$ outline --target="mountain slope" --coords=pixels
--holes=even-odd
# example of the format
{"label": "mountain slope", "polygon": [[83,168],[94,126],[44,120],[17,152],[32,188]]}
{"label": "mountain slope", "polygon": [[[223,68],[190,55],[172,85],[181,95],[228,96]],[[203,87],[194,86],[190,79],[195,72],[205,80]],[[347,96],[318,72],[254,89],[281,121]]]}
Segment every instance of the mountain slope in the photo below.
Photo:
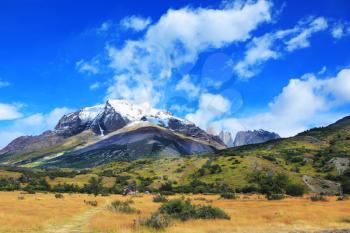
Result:
{"label": "mountain slope", "polygon": [[[132,124],[103,137],[105,138],[97,143],[106,143],[111,147],[116,147],[129,137],[134,138],[132,134],[136,133],[138,137],[143,134],[147,135],[148,130],[156,131],[151,134],[164,134],[168,136],[154,137],[144,136],[145,141],[139,140],[140,144],[135,144],[129,147],[123,148],[124,152],[139,150],[151,155],[144,157],[135,157],[135,160],[128,160],[127,153],[111,153],[118,151],[107,147],[94,151],[93,149],[96,142],[89,142],[66,154],[55,157],[43,162],[37,161],[27,165],[39,165],[48,170],[21,168],[0,168],[0,178],[2,169],[10,169],[3,172],[7,177],[12,170],[14,176],[19,176],[18,172],[27,174],[29,171],[36,172],[35,177],[60,176],[54,179],[47,179],[54,184],[65,183],[82,185],[87,184],[91,176],[99,176],[110,183],[111,178],[116,185],[128,183],[132,184],[136,183],[139,187],[156,189],[170,182],[174,188],[185,188],[183,192],[207,192],[216,187],[216,192],[220,192],[225,185],[239,192],[252,192],[257,185],[250,180],[251,175],[261,172],[266,172],[267,174],[280,173],[287,175],[292,182],[303,186],[309,191],[328,194],[350,193],[350,118],[345,118],[329,126],[306,131],[294,137],[273,140],[263,143],[226,149],[201,155],[183,156],[156,156],[166,151],[178,147],[186,149],[186,145],[192,145],[194,139],[180,134],[168,134],[167,130],[161,126],[149,127],[152,123],[142,121],[142,126]],[[74,169],[69,172],[65,169],[48,169],[48,167],[88,167],[85,165],[96,166],[84,171]],[[113,156],[126,156],[124,160],[118,158],[115,162]],[[177,137],[178,144],[174,144],[173,137]],[[145,132],[139,134],[133,130]],[[170,139],[171,143],[167,143],[166,138]],[[200,149],[204,144],[198,144]]]}
{"label": "mountain slope", "polygon": [[[187,155],[195,153],[203,153],[212,152],[226,147],[219,137],[211,135],[190,122],[174,116],[169,112],[139,105],[133,104],[124,100],[109,100],[103,105],[98,105],[91,107],[87,107],[66,115],[61,118],[53,131],[49,131],[37,136],[26,136],[15,139],[10,144],[0,151],[0,163],[25,166],[35,166],[47,164],[51,164],[57,166],[61,164],[58,162],[63,154],[64,161],[69,161],[69,156],[75,156],[79,154],[83,164],[88,167],[100,164],[97,160],[99,159],[96,153],[94,161],[89,165],[89,151],[104,151],[104,147],[109,152],[101,155],[100,161],[109,161],[131,159],[135,159],[142,156],[163,155]],[[134,150],[130,150],[135,144],[141,144],[153,145],[148,151]],[[109,155],[109,160],[103,157]],[[129,148],[128,150],[120,148]],[[51,163],[52,160],[56,161]]]}

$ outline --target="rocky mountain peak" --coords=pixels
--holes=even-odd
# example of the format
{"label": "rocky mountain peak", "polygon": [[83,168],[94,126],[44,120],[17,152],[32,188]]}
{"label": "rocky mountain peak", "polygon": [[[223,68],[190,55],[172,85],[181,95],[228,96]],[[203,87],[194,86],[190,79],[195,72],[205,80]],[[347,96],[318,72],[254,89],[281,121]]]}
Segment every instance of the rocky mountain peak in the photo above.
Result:
{"label": "rocky mountain peak", "polygon": [[229,147],[231,147],[235,144],[234,143],[231,132],[226,131],[222,130],[219,135],[220,139]]}
{"label": "rocky mountain peak", "polygon": [[236,135],[234,142],[234,146],[239,146],[251,144],[262,143],[267,141],[277,139],[281,137],[277,134],[273,132],[266,131],[262,129],[258,129],[260,130],[239,131]]}

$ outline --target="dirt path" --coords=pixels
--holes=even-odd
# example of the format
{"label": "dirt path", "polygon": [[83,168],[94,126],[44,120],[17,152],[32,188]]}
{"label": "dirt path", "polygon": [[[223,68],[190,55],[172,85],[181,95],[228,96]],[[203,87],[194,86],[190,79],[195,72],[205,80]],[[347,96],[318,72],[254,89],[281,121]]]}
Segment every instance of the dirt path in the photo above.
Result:
{"label": "dirt path", "polygon": [[90,232],[86,227],[91,217],[92,217],[97,213],[103,211],[109,203],[110,202],[107,202],[102,205],[97,207],[92,208],[86,211],[81,214],[74,216],[68,223],[61,225],[53,225],[49,226],[46,230],[42,231],[45,233],[86,233]]}

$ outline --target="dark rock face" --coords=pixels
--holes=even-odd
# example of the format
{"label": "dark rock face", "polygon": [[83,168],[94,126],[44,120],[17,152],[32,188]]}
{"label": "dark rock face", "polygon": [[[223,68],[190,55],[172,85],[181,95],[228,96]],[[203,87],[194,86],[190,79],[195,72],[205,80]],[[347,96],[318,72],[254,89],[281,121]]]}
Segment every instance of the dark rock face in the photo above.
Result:
{"label": "dark rock face", "polygon": [[113,108],[107,103],[103,112],[92,122],[90,127],[94,133],[98,134],[103,135],[107,134],[124,127],[125,126],[130,122],[129,120],[124,118]]}
{"label": "dark rock face", "polygon": [[213,152],[216,150],[214,147],[191,140],[180,137],[168,130],[155,127],[143,127],[129,132],[121,133],[100,141],[92,145],[79,150],[72,151],[51,160],[43,167],[71,167],[80,168],[93,167],[102,164],[114,161],[123,161],[133,160],[145,156],[156,156],[165,155],[170,156],[197,154],[209,152]]}
{"label": "dark rock face", "polygon": [[261,130],[247,131],[241,131],[237,133],[234,142],[234,146],[240,146],[244,145],[262,143],[271,140],[277,139],[281,137],[278,134],[260,129]]}
{"label": "dark rock face", "polygon": [[212,135],[209,134],[195,125],[193,124],[185,124],[179,120],[175,118],[171,118],[168,123],[168,128],[184,135],[200,139],[209,142],[215,142],[223,146],[225,146],[225,145],[219,137]]}
{"label": "dark rock face", "polygon": [[55,133],[61,136],[68,137],[75,135],[80,133],[86,129],[88,125],[88,123],[83,123],[79,116],[80,111],[79,111],[66,115],[64,115],[59,121],[55,128]]}

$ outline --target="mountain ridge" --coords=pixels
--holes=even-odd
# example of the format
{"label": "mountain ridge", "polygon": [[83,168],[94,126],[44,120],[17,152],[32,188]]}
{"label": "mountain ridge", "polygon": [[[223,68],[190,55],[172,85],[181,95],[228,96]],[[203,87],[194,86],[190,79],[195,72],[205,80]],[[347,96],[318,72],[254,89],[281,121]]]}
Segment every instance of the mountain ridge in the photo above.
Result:
{"label": "mountain ridge", "polygon": [[[107,100],[105,104],[82,108],[79,110],[65,115],[59,120],[54,130],[45,132],[36,136],[23,136],[15,139],[0,151],[0,163],[11,164],[20,164],[24,166],[25,162],[32,163],[43,160],[43,158],[60,157],[62,153],[70,153],[84,146],[104,140],[110,135],[114,133],[123,133],[122,129],[131,129],[136,132],[139,127],[141,129],[145,127],[153,128],[154,137],[164,136],[172,139],[175,146],[172,150],[164,150],[170,143],[166,140],[152,140],[151,135],[147,142],[156,145],[154,148],[159,152],[153,151],[149,154],[159,154],[160,151],[170,155],[186,155],[194,153],[203,153],[212,152],[216,150],[226,148],[226,146],[218,136],[211,135],[198,127],[193,123],[175,116],[166,110],[161,110],[141,105],[134,104],[125,100]],[[185,146],[186,150],[179,149],[178,145],[182,145],[190,143],[192,146]],[[134,156],[129,154],[134,152],[128,151],[129,157],[137,157],[142,156],[141,152]],[[160,133],[159,128],[166,131],[166,134]],[[133,134],[135,138],[140,138],[140,135]],[[200,150],[196,150],[192,148],[203,148]],[[131,144],[125,141],[125,145]],[[180,150],[180,154],[176,150],[176,148]],[[134,140],[130,137],[130,141]]]}

